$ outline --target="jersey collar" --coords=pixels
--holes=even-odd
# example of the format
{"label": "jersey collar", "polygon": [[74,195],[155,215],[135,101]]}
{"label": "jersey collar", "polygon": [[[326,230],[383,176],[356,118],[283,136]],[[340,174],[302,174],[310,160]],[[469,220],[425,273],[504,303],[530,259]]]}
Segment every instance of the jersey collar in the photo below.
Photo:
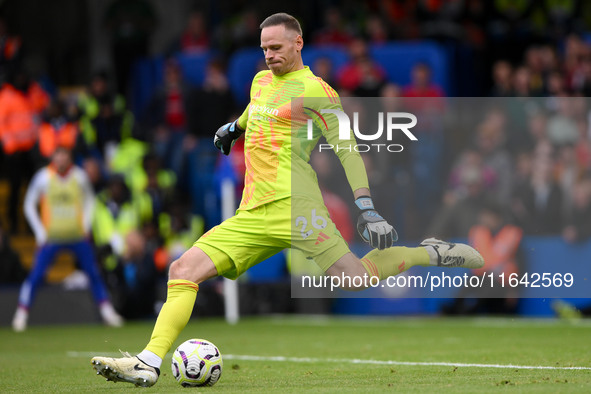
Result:
{"label": "jersey collar", "polygon": [[305,76],[308,75],[312,74],[312,73],[308,66],[304,66],[304,68],[299,70],[294,71],[281,75],[282,76],[277,76],[273,74],[273,79],[276,80],[283,80],[300,78]]}

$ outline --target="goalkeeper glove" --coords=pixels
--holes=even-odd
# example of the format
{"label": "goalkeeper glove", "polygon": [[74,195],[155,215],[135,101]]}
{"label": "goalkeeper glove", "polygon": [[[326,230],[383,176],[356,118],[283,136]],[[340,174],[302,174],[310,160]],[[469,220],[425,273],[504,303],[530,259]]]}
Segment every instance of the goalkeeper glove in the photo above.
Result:
{"label": "goalkeeper glove", "polygon": [[244,131],[240,129],[237,123],[237,119],[236,121],[229,123],[225,124],[216,131],[214,139],[214,145],[225,155],[229,155],[231,149],[235,142],[241,135]]}
{"label": "goalkeeper glove", "polygon": [[364,241],[369,243],[373,248],[377,248],[381,250],[393,246],[393,243],[398,240],[398,235],[394,228],[389,224],[386,221],[375,209],[371,197],[363,196],[356,199],[355,203],[361,211],[357,223],[357,230]]}

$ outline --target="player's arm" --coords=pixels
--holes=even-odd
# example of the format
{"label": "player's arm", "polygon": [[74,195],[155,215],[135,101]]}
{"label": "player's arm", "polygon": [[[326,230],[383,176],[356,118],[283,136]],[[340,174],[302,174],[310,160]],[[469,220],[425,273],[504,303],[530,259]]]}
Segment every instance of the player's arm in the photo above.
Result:
{"label": "player's arm", "polygon": [[89,235],[91,231],[94,214],[96,198],[89,179],[83,171],[79,171],[80,176],[79,178],[80,183],[83,193],[83,215],[82,219],[83,229],[85,235]]}
{"label": "player's arm", "polygon": [[[324,135],[328,143],[334,147],[333,151],[336,153],[344,169],[355,198],[355,203],[359,210],[359,214],[357,224],[357,229],[361,237],[374,248],[383,249],[390,247],[397,241],[398,236],[395,230],[375,209],[369,188],[367,175],[364,163],[359,153],[354,148],[356,141],[351,131],[349,135],[349,139],[341,140],[339,134],[338,122],[335,115],[327,115],[327,127],[324,128]],[[342,109],[339,104],[337,109]]]}
{"label": "player's arm", "polygon": [[45,170],[41,170],[35,175],[31,181],[26,193],[24,201],[24,210],[25,216],[35,236],[36,241],[39,246],[44,244],[46,242],[47,236],[46,230],[40,218],[38,211],[38,206],[43,190],[43,184],[47,175]]}
{"label": "player's arm", "polygon": [[237,139],[244,133],[247,127],[249,109],[248,105],[240,117],[236,120],[234,122],[228,123],[222,126],[216,131],[214,139],[214,145],[225,155],[229,155],[230,152]]}

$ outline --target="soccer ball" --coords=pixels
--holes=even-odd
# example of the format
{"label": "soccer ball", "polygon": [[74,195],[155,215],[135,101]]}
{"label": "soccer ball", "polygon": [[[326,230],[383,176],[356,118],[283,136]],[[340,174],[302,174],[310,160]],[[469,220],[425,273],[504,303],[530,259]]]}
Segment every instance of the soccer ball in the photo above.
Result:
{"label": "soccer ball", "polygon": [[190,339],[179,345],[173,354],[171,367],[173,375],[178,382],[184,387],[211,386],[215,384],[221,376],[223,363],[221,354],[216,346],[207,340],[199,339]]}

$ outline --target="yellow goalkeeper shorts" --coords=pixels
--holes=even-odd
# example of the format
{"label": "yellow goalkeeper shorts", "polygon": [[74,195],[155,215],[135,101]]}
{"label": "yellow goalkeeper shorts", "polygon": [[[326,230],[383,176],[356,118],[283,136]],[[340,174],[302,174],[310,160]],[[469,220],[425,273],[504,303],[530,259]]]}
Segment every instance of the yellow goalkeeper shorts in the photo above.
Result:
{"label": "yellow goalkeeper shorts", "polygon": [[324,272],[341,257],[351,251],[332,221],[323,202],[304,198],[285,198],[248,210],[238,210],[235,216],[214,227],[197,240],[193,245],[204,251],[212,260],[216,267],[218,274],[234,280],[249,268],[287,248],[294,248],[302,251],[305,256],[314,260]]}

